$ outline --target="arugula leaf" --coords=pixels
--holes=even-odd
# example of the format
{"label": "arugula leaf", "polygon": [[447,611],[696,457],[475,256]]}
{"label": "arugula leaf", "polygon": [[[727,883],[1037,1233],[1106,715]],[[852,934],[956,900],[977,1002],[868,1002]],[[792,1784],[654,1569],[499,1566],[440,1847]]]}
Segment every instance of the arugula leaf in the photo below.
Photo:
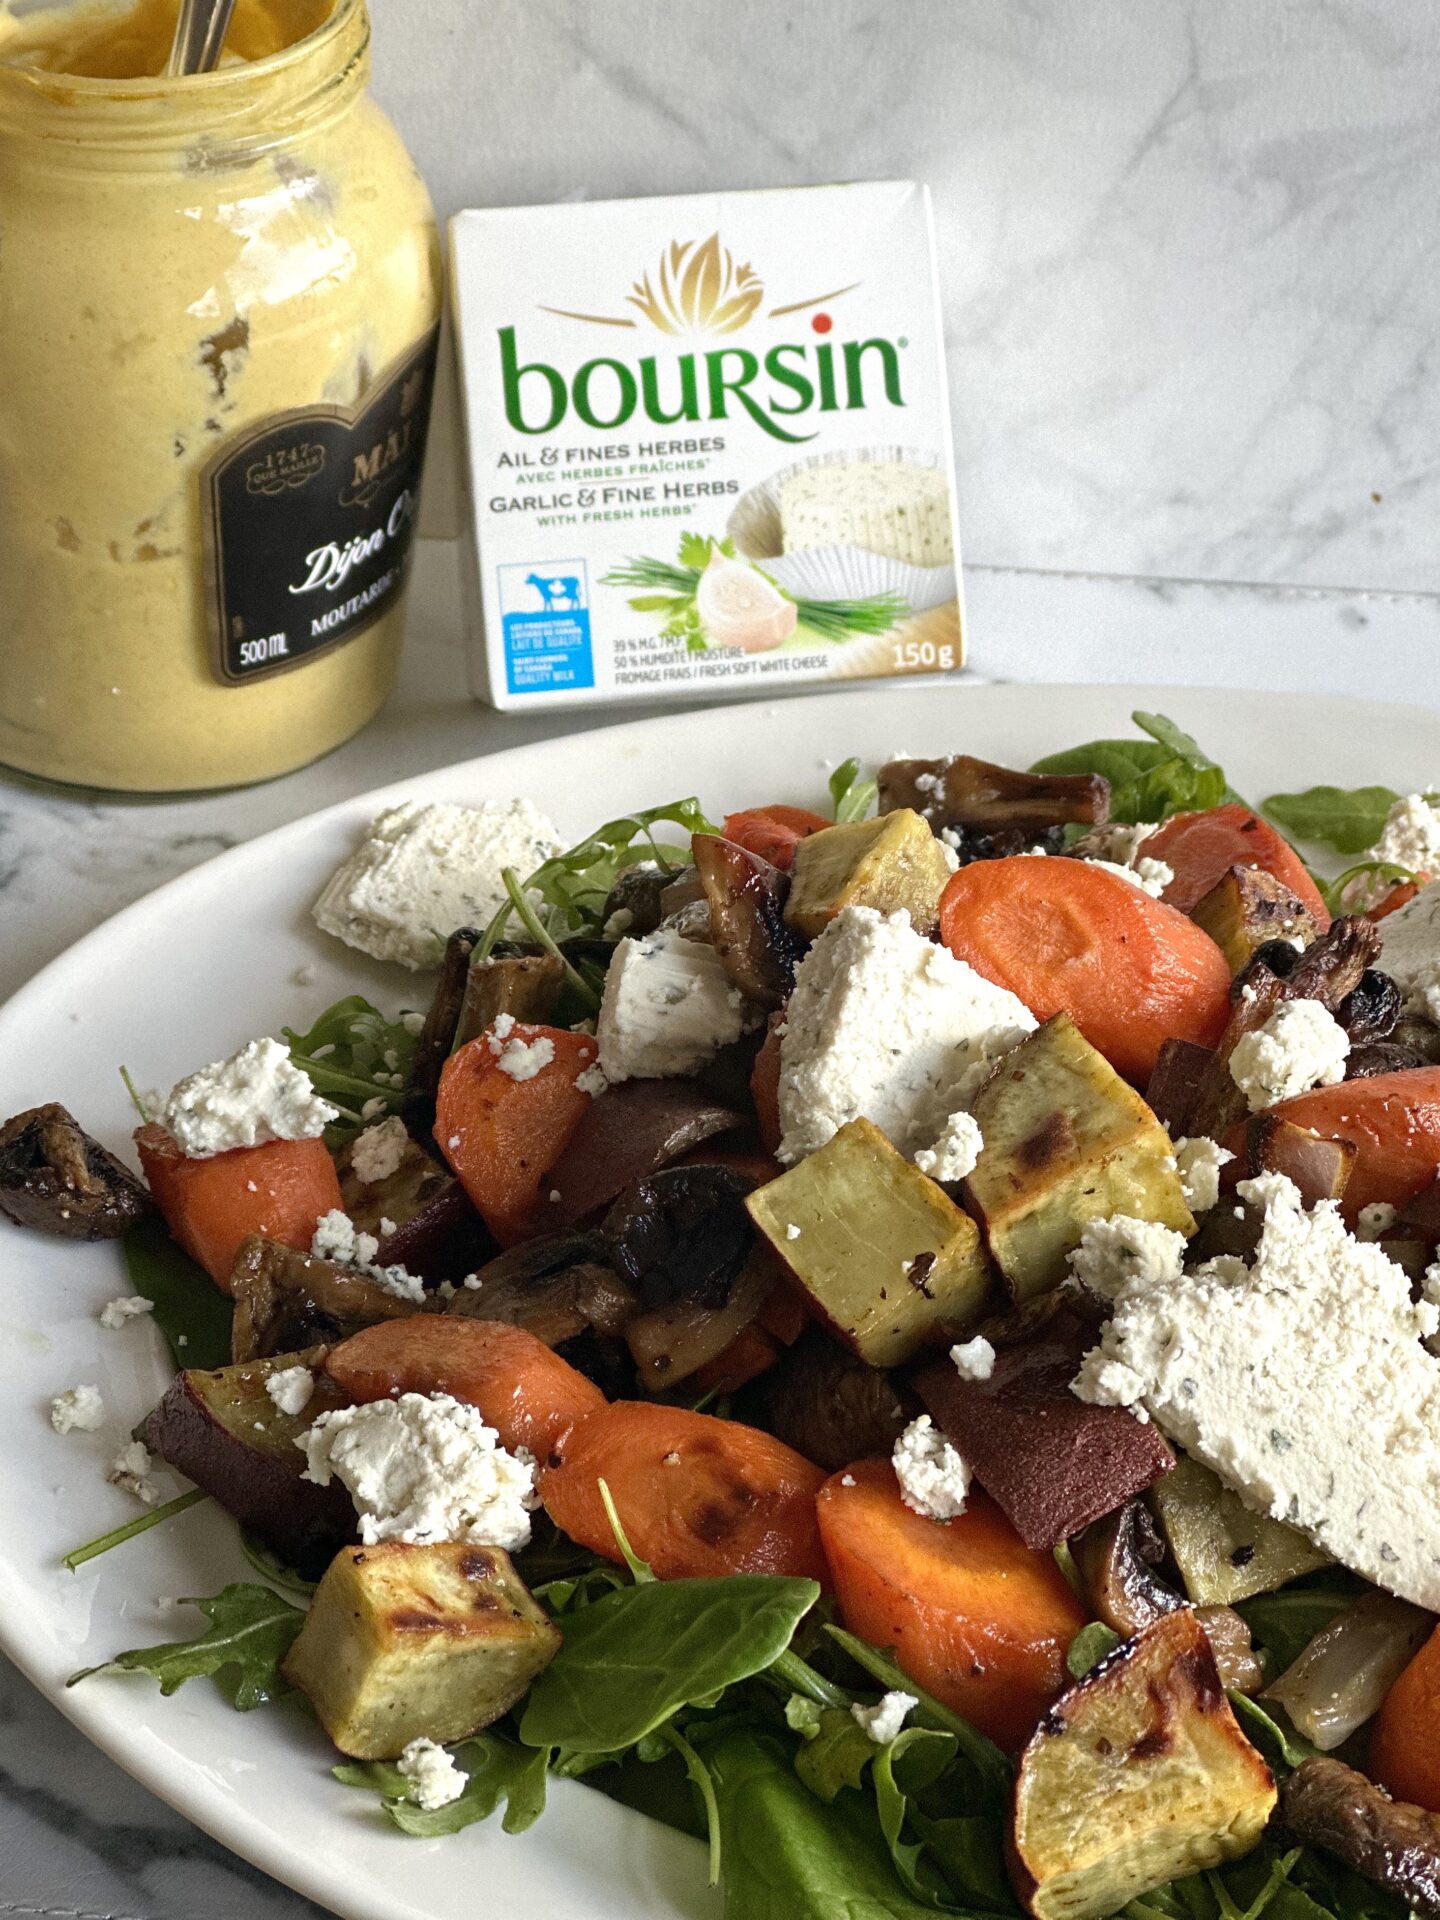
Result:
{"label": "arugula leaf", "polygon": [[[1399,885],[1415,883],[1420,877],[1410,869],[1393,862],[1376,860],[1355,863],[1331,880],[1311,873],[1330,911],[1337,916],[1347,910],[1356,911],[1357,907],[1350,903],[1358,896],[1363,904],[1370,904],[1382,894]],[[1363,888],[1356,888],[1355,883],[1363,880],[1368,884]]]}
{"label": "arugula leaf", "polygon": [[75,1571],[82,1565],[211,1497],[203,1488],[195,1487],[169,1501],[153,1508],[64,1555],[61,1563],[68,1571]]}
{"label": "arugula leaf", "polygon": [[203,1612],[211,1626],[195,1639],[128,1651],[69,1677],[67,1687],[95,1674],[123,1671],[147,1671],[158,1681],[163,1695],[170,1695],[188,1680],[208,1674],[231,1705],[241,1711],[251,1710],[291,1691],[279,1668],[306,1616],[268,1588],[252,1584],[233,1583],[214,1596],[185,1600]]}
{"label": "arugula leaf", "polygon": [[1295,1732],[1286,1719],[1271,1714],[1255,1700],[1232,1689],[1229,1694],[1232,1707],[1256,1746],[1260,1748],[1273,1769],[1283,1773],[1298,1767],[1306,1760],[1317,1756],[1320,1750]]}
{"label": "arugula leaf", "polygon": [[976,1806],[998,1812],[1008,1804],[1012,1775],[1010,1764],[1003,1752],[960,1716],[920,1689],[915,1681],[906,1676],[890,1656],[833,1624],[825,1629],[833,1640],[887,1690],[905,1691],[919,1699],[910,1716],[911,1724],[955,1735],[958,1761],[966,1774],[969,1796]]}
{"label": "arugula leaf", "polygon": [[876,803],[879,785],[875,779],[860,779],[861,763],[857,757],[850,757],[831,774],[828,783],[836,824],[858,821],[867,818]]}
{"label": "arugula leaf", "polygon": [[934,1913],[933,1905],[910,1894],[896,1877],[873,1807],[860,1795],[847,1791],[828,1807],[801,1784],[779,1739],[760,1732],[734,1728],[705,1748],[715,1786],[723,1840],[726,1920],[919,1920]]}
{"label": "arugula leaf", "polygon": [[168,1343],[176,1368],[210,1369],[230,1364],[233,1301],[218,1291],[205,1272],[175,1244],[162,1220],[152,1214],[125,1233],[122,1245],[131,1290],[153,1301],[152,1317]]}
{"label": "arugula leaf", "polygon": [[1123,825],[1160,821],[1179,811],[1200,810],[1239,799],[1218,766],[1187,733],[1166,716],[1136,711],[1131,718],[1151,738],[1137,740],[1101,739],[1041,758],[1030,770],[1039,773],[1062,774],[1092,773],[1103,776],[1111,785],[1110,819]]}
{"label": "arugula leaf", "polygon": [[796,1773],[817,1798],[829,1804],[843,1787],[860,1788],[865,1770],[880,1749],[847,1709],[823,1708],[801,1695],[791,1695],[785,1710],[787,1726],[801,1735],[802,1743],[795,1756]]}
{"label": "arugula leaf", "polygon": [[1103,1622],[1092,1621],[1076,1635],[1070,1644],[1066,1657],[1067,1668],[1073,1680],[1080,1681],[1120,1645],[1120,1636]]}
{"label": "arugula leaf", "polygon": [[1331,1573],[1318,1576],[1312,1583],[1295,1582],[1273,1592],[1258,1595],[1236,1602],[1236,1608],[1250,1628],[1255,1641],[1270,1657],[1272,1676],[1287,1670],[1312,1639],[1367,1588],[1363,1582]]}
{"label": "arugula leaf", "polygon": [[424,1809],[409,1797],[408,1783],[393,1762],[347,1763],[332,1768],[333,1776],[344,1785],[371,1790],[381,1795],[384,1812],[400,1830],[416,1837],[433,1838],[452,1834],[491,1816],[503,1798],[507,1805],[501,1828],[511,1834],[525,1831],[545,1810],[549,1750],[529,1748],[489,1731],[464,1741],[452,1749],[454,1759],[469,1778],[458,1798],[436,1809]]}
{"label": "arugula leaf", "polygon": [[956,1753],[954,1736],[912,1726],[875,1752],[873,1781],[878,1819],[897,1874],[908,1892],[932,1907],[950,1910],[954,1907],[939,1868],[928,1858],[926,1840],[905,1838],[913,1797],[938,1782]]}
{"label": "arugula leaf", "polygon": [[420,1015],[402,1013],[398,1020],[389,1020],[360,995],[344,997],[322,1013],[309,1031],[302,1035],[287,1027],[281,1029],[293,1063],[307,1075],[318,1094],[340,1109],[341,1119],[326,1130],[327,1143],[335,1147],[372,1122],[400,1109],[420,1029]]}
{"label": "arugula leaf", "polygon": [[1294,837],[1301,840],[1327,844],[1342,854],[1363,853],[1378,840],[1390,808],[1401,798],[1395,791],[1379,785],[1347,790],[1330,785],[1318,785],[1301,792],[1273,794],[1262,803],[1262,811]]}
{"label": "arugula leaf", "polygon": [[642,1584],[617,1590],[562,1618],[563,1646],[532,1687],[519,1730],[526,1745],[559,1747],[575,1753],[608,1753],[634,1745],[686,1706],[711,1701],[727,1687],[767,1669],[787,1647],[797,1624],[820,1593],[815,1581],[765,1575],[736,1575],[721,1580],[689,1579]]}

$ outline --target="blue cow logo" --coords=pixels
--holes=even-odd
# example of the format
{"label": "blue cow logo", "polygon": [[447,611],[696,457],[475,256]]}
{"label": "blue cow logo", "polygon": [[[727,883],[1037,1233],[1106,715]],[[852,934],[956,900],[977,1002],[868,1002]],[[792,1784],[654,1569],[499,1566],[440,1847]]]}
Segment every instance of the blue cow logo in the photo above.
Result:
{"label": "blue cow logo", "polygon": [[560,610],[579,610],[581,606],[581,592],[578,578],[571,576],[544,576],[532,571],[527,577],[525,584],[534,588],[539,595],[544,611],[549,612]]}

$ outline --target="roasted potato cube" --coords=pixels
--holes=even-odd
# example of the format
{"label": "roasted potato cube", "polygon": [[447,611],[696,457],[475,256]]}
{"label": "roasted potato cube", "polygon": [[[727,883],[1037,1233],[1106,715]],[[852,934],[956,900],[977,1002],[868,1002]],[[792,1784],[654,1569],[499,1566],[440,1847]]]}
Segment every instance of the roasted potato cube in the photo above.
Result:
{"label": "roasted potato cube", "polygon": [[938,923],[939,900],[951,873],[942,848],[928,824],[913,810],[901,809],[878,818],[839,825],[811,834],[797,844],[784,918],[787,924],[810,939],[818,936],[830,919],[848,906],[867,906],[884,913],[906,910],[916,931],[929,935]]}
{"label": "roasted potato cube", "polygon": [[1168,1614],[1118,1650],[1057,1702],[1022,1753],[1016,1783],[1010,1867],[1017,1893],[1037,1920],[1100,1920],[1152,1887],[1239,1857],[1256,1844],[1277,1801],[1275,1784],[1260,1754],[1243,1736],[1228,1703],[1205,1632],[1189,1608]]}
{"label": "roasted potato cube", "polygon": [[1273,875],[1256,866],[1233,865],[1191,910],[1190,917],[1217,943],[1235,974],[1245,967],[1257,949],[1272,939],[1299,937],[1307,944],[1317,938],[1320,930],[1313,915],[1298,896]]}
{"label": "roasted potato cube", "polygon": [[1150,1499],[1190,1599],[1201,1606],[1227,1606],[1254,1595],[1271,1591],[1329,1563],[1329,1557],[1291,1527],[1249,1509],[1209,1468],[1185,1455],[1177,1454],[1172,1472],[1151,1489]]}
{"label": "roasted potato cube", "polygon": [[862,1359],[879,1368],[899,1365],[940,1328],[961,1328],[979,1314],[989,1289],[989,1275],[975,1224],[939,1186],[918,1171],[868,1119],[846,1123],[825,1145],[788,1172],[752,1193],[745,1202],[751,1217],[795,1275],[821,1314]]}
{"label": "roasted potato cube", "polygon": [[973,1109],[985,1142],[967,1191],[983,1222],[990,1251],[1019,1302],[1050,1289],[1064,1279],[1068,1254],[1078,1245],[1087,1222],[1126,1213],[1192,1235],[1196,1225],[1184,1201],[1170,1139],[1141,1098],[1082,1035],[1068,1015],[1061,1012],[1021,1043],[977,1096]]}
{"label": "roasted potato cube", "polygon": [[[143,1426],[141,1437],[149,1448],[204,1490],[287,1563],[309,1577],[318,1575],[339,1546],[356,1537],[356,1517],[349,1493],[337,1480],[325,1489],[302,1477],[307,1458],[295,1442],[324,1410],[348,1404],[350,1397],[321,1371],[325,1350],[321,1348],[209,1370],[188,1369],[179,1374]],[[312,1396],[299,1414],[286,1414],[270,1397],[266,1383],[272,1375],[301,1364],[315,1375]]]}
{"label": "roasted potato cube", "polygon": [[497,1548],[458,1543],[423,1545],[392,1541],[373,1546],[345,1548],[332,1562],[316,1592],[303,1627],[283,1665],[284,1677],[308,1697],[327,1733],[340,1751],[360,1759],[393,1759],[421,1735],[445,1744],[472,1735],[508,1710],[558,1651],[562,1637],[514,1570],[508,1554]]}

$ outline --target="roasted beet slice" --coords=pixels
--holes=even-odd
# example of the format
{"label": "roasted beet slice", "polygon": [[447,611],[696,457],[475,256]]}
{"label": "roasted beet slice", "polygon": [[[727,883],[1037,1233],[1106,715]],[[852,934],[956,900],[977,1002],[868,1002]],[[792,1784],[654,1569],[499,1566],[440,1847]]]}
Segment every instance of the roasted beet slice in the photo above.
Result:
{"label": "roasted beet slice", "polygon": [[1060,1311],[1029,1341],[997,1352],[993,1373],[987,1380],[963,1379],[948,1360],[924,1367],[915,1377],[915,1386],[936,1422],[968,1462],[977,1480],[1002,1508],[1028,1546],[1046,1551],[1119,1507],[1170,1469],[1171,1455],[1153,1425],[1142,1423],[1122,1407],[1093,1406],[1075,1397],[1070,1386],[1095,1335],[1080,1314]]}
{"label": "roasted beet slice", "polygon": [[1325,1139],[1269,1111],[1253,1115],[1246,1124],[1247,1161],[1251,1176],[1269,1172],[1281,1174],[1294,1182],[1308,1208],[1325,1199],[1340,1199],[1358,1154],[1353,1141]]}
{"label": "roasted beet slice", "polygon": [[604,1235],[617,1271],[639,1290],[648,1307],[659,1307],[679,1298],[702,1306],[719,1307],[725,1302],[755,1243],[755,1231],[741,1201],[755,1184],[750,1176],[731,1166],[700,1164],[669,1168],[636,1183],[618,1199],[604,1223]]}
{"label": "roasted beet slice", "polygon": [[[445,1179],[434,1188],[424,1206],[396,1225],[395,1229],[381,1240],[377,1259],[384,1265],[399,1265],[428,1282],[456,1281],[484,1266],[497,1252],[496,1242],[457,1180]],[[356,1215],[356,1226],[364,1224]]]}
{"label": "roasted beet slice", "polygon": [[564,1231],[610,1203],[631,1184],[655,1172],[710,1139],[743,1125],[742,1114],[714,1100],[692,1082],[667,1080],[633,1080],[607,1089],[593,1100],[547,1180],[546,1224]]}
{"label": "roasted beet slice", "polygon": [[803,943],[782,917],[790,884],[789,876],[756,854],[718,835],[693,835],[695,865],[709,908],[710,936],[729,978],[746,997],[772,1010],[782,1004],[790,992]]}
{"label": "roasted beet slice", "polygon": [[16,1115],[0,1127],[0,1210],[17,1224],[63,1238],[92,1241],[120,1237],[144,1215],[152,1204],[142,1184],[124,1165],[84,1131],[64,1106],[51,1103]]}
{"label": "roasted beet slice", "polygon": [[1204,1077],[1214,1057],[1213,1050],[1177,1037],[1163,1041],[1146,1090],[1146,1102],[1174,1140],[1189,1134],[1189,1120]]}

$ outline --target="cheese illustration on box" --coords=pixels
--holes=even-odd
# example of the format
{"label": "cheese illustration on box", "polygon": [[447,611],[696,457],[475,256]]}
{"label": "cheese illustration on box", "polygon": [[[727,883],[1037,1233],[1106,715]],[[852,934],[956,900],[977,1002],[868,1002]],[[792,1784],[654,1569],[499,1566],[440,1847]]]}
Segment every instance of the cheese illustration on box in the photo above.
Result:
{"label": "cheese illustration on box", "polygon": [[477,695],[504,709],[697,695],[713,699],[788,684],[957,670],[964,652],[949,418],[927,189],[899,182],[460,213],[451,225],[452,281],[470,486],[472,676]]}

